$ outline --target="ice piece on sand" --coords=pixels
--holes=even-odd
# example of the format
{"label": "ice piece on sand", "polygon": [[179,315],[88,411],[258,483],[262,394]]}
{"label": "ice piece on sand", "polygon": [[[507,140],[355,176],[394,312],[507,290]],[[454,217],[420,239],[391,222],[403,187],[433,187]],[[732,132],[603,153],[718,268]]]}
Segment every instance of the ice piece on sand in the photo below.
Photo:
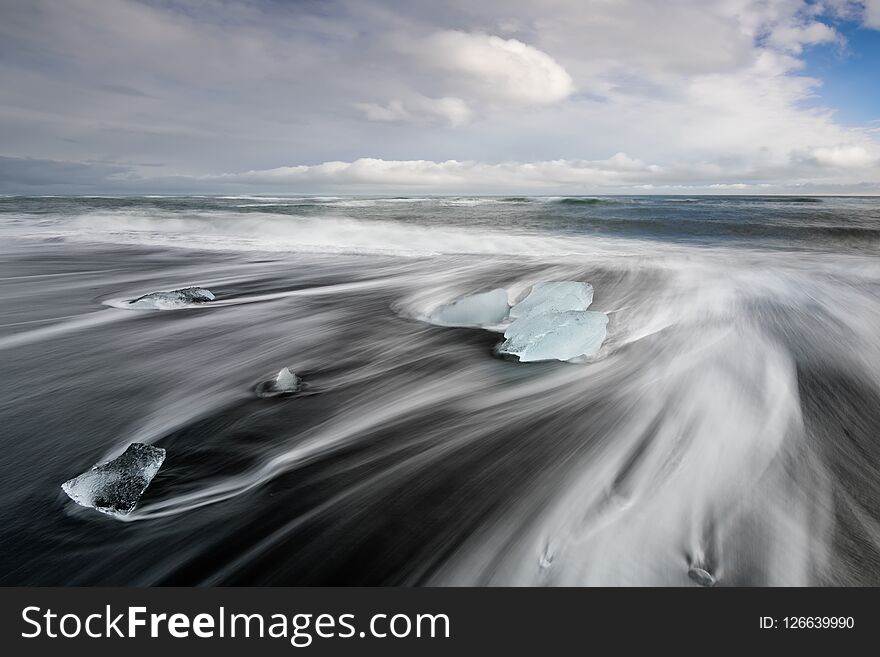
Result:
{"label": "ice piece on sand", "polygon": [[705,587],[711,587],[716,584],[716,580],[714,576],[706,570],[696,566],[694,566],[689,569],[688,574],[689,577],[698,584]]}
{"label": "ice piece on sand", "polygon": [[279,371],[275,378],[265,381],[259,384],[256,391],[258,396],[263,397],[270,397],[294,394],[300,390],[302,384],[300,379],[286,367]]}
{"label": "ice piece on sand", "polygon": [[518,356],[519,360],[523,362],[548,360],[575,361],[592,356],[599,350],[606,336],[607,317],[604,313],[591,311],[568,311],[564,312],[532,315],[515,320],[504,333],[506,339],[498,348],[498,353]]}
{"label": "ice piece on sand", "polygon": [[191,287],[175,290],[154,292],[140,297],[129,302],[132,307],[139,309],[147,309],[170,310],[213,301],[216,297],[209,290],[198,287]]}
{"label": "ice piece on sand", "polygon": [[555,313],[567,311],[583,311],[588,309],[593,299],[593,287],[588,283],[573,281],[561,281],[559,282],[544,282],[535,284],[527,296],[510,310],[510,317],[515,319],[527,317],[538,314]]}
{"label": "ice piece on sand", "polygon": [[275,382],[276,387],[280,390],[294,391],[298,381],[296,377],[289,369],[285,367],[276,375]]}
{"label": "ice piece on sand", "polygon": [[507,292],[503,289],[495,289],[490,291],[464,296],[448,304],[442,305],[435,309],[431,315],[431,321],[445,326],[478,327],[493,326],[498,324],[507,318],[509,307]]}
{"label": "ice piece on sand", "polygon": [[160,468],[165,458],[165,449],[142,443],[132,443],[118,458],[96,465],[80,475],[63,483],[61,488],[76,503],[110,515],[121,516],[128,515],[135,507],[138,501]]}

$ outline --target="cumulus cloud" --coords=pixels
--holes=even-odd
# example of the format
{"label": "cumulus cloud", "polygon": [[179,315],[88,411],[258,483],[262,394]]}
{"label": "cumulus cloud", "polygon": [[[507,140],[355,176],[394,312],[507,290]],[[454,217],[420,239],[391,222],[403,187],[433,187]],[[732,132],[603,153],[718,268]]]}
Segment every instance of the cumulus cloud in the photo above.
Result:
{"label": "cumulus cloud", "polygon": [[376,158],[362,158],[349,162],[335,161],[312,165],[285,166],[269,169],[201,177],[199,182],[283,187],[291,191],[300,191],[318,186],[336,190],[368,188],[433,190],[448,192],[525,189],[547,193],[554,190],[582,190],[611,192],[639,188],[686,186],[712,190],[772,187],[794,182],[802,184],[817,180],[827,184],[838,184],[846,180],[838,175],[847,169],[872,167],[871,173],[878,174],[880,156],[854,144],[810,149],[806,152],[791,152],[783,163],[765,162],[757,166],[723,167],[711,162],[677,162],[665,166],[644,162],[621,152],[600,160],[564,159],[524,162],[511,161],[496,163],[476,161],[387,160]]}
{"label": "cumulus cloud", "polygon": [[880,160],[880,156],[876,151],[872,153],[864,147],[859,145],[839,145],[828,147],[820,147],[812,149],[804,155],[804,160],[823,167],[846,168],[862,168],[876,166]]}
{"label": "cumulus cloud", "polygon": [[563,100],[574,91],[574,83],[568,72],[547,53],[516,39],[507,39],[480,32],[467,32],[446,30],[437,32],[423,39],[398,39],[398,47],[402,52],[413,57],[427,67],[443,72],[449,83],[466,87],[475,95],[481,96],[491,101],[532,105],[549,105]]}
{"label": "cumulus cloud", "polygon": [[371,158],[363,158],[350,162],[337,161],[308,166],[304,165],[280,167],[272,169],[209,177],[203,180],[219,180],[227,183],[270,184],[296,186],[306,183],[326,184],[345,187],[350,185],[411,186],[422,188],[437,187],[460,189],[470,189],[482,187],[556,187],[564,185],[619,185],[648,180],[661,169],[655,165],[649,165],[632,158],[622,152],[604,160],[559,160],[524,163],[510,162],[491,164],[482,162],[449,160],[440,162],[425,160],[396,161]]}

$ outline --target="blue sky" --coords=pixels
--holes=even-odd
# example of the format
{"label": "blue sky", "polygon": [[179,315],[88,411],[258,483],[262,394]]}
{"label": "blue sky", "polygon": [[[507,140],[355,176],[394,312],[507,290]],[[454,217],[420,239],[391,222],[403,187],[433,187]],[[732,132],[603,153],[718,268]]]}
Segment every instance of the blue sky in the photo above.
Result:
{"label": "blue sky", "polygon": [[818,91],[819,103],[835,109],[837,119],[846,124],[856,126],[880,120],[880,31],[865,28],[853,21],[842,21],[834,25],[846,41],[845,45],[818,45],[806,51],[804,74],[821,79],[823,84]]}
{"label": "blue sky", "polygon": [[398,0],[327,0],[323,2],[284,2],[264,0],[4,0],[0,12],[0,193],[246,192],[251,193],[880,193],[880,0],[442,0],[421,3]]}

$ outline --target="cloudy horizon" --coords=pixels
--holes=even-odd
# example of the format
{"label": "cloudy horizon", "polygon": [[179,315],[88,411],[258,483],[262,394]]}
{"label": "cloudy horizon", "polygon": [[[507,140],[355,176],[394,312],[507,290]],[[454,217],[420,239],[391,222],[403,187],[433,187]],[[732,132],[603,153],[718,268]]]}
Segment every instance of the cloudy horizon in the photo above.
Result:
{"label": "cloudy horizon", "polygon": [[0,194],[92,193],[453,194],[659,193],[880,194],[880,85],[873,84],[880,59],[880,0],[628,0],[405,3],[388,0],[305,2],[74,0],[63,2],[4,0],[0,25],[3,88],[0,106]]}

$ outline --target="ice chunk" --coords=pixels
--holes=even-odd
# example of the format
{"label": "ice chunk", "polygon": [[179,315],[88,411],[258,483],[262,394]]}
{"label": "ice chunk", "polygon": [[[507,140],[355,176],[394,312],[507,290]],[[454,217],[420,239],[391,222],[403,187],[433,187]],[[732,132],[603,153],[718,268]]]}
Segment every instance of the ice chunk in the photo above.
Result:
{"label": "ice chunk", "polygon": [[275,385],[279,390],[292,391],[294,390],[298,382],[296,377],[289,369],[285,367],[276,375],[275,381]]}
{"label": "ice chunk", "polygon": [[82,474],[63,483],[61,488],[76,503],[110,515],[121,516],[128,515],[135,507],[139,499],[160,468],[165,458],[166,450],[151,445],[140,443],[132,443],[118,458],[96,465]]}
{"label": "ice chunk", "polygon": [[523,362],[550,360],[571,361],[593,356],[600,348],[606,336],[607,317],[604,313],[589,311],[568,311],[564,312],[532,315],[515,320],[504,333],[506,339],[498,348],[498,353],[518,356],[519,360]]}
{"label": "ice chunk", "polygon": [[527,317],[538,314],[555,313],[567,311],[583,311],[588,309],[593,299],[593,287],[588,283],[573,281],[561,281],[559,282],[544,282],[535,284],[527,296],[510,310],[510,317],[515,319]]}
{"label": "ice chunk", "polygon": [[258,396],[263,397],[271,397],[294,394],[300,390],[302,386],[301,380],[286,367],[285,367],[272,379],[263,382],[258,385],[256,391]]}
{"label": "ice chunk", "polygon": [[198,287],[190,287],[176,290],[154,292],[140,297],[129,302],[132,307],[140,309],[172,310],[212,301],[216,298],[209,290]]}
{"label": "ice chunk", "polygon": [[704,569],[693,565],[688,572],[688,576],[699,585],[706,587],[713,587],[716,583],[716,579],[711,573]]}
{"label": "ice chunk", "polygon": [[431,321],[445,326],[478,327],[493,326],[498,324],[507,318],[509,307],[507,292],[503,289],[495,289],[490,291],[462,297],[448,304],[442,305],[435,309],[431,315]]}

